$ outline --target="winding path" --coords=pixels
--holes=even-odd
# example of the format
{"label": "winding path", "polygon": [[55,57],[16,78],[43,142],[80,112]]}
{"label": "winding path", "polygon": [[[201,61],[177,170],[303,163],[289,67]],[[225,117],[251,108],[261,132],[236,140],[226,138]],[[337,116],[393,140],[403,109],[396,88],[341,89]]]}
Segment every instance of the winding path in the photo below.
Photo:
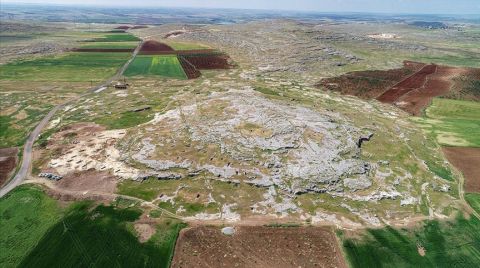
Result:
{"label": "winding path", "polygon": [[84,93],[76,97],[54,107],[40,122],[30,134],[27,139],[24,146],[21,166],[16,174],[0,191],[0,198],[6,195],[16,187],[22,183],[29,174],[31,166],[32,160],[33,145],[41,133],[43,129],[58,110],[73,102],[74,102],[83,97],[93,94],[102,87],[106,87],[114,81],[119,79],[139,52],[142,45],[144,41],[141,41],[134,51],[131,58],[119,69],[115,75],[100,85],[95,87],[91,88]]}

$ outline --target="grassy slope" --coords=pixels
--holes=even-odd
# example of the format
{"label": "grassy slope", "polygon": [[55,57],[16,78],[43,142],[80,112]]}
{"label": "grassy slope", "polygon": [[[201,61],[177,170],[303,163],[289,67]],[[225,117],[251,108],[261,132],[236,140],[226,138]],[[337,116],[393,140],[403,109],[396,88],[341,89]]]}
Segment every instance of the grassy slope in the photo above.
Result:
{"label": "grassy slope", "polygon": [[125,73],[126,76],[147,75],[156,75],[166,77],[182,79],[186,79],[186,76],[176,56],[138,56],[131,64]]}
{"label": "grassy slope", "polygon": [[118,209],[114,207],[101,205],[90,211],[90,204],[83,202],[75,205],[67,216],[47,232],[32,252],[24,260],[19,267],[80,267],[84,266],[97,267],[168,267],[171,254],[171,247],[173,247],[177,232],[179,228],[178,223],[172,223],[163,227],[165,229],[162,235],[158,234],[152,239],[143,244],[139,242],[135,235],[127,229],[127,223],[135,221],[140,216],[141,212],[135,209]]}
{"label": "grassy slope", "polygon": [[138,42],[85,42],[80,45],[80,48],[89,49],[106,49],[110,48],[121,49],[130,49],[135,48],[138,44]]}
{"label": "grassy slope", "polygon": [[466,201],[470,204],[471,207],[479,213],[480,213],[480,194],[478,193],[466,193],[465,196]]}
{"label": "grassy slope", "polygon": [[210,47],[201,44],[188,42],[179,42],[165,41],[161,41],[167,44],[171,47],[176,50],[188,50],[205,49],[209,49]]}
{"label": "grassy slope", "polygon": [[0,69],[0,80],[33,81],[67,81],[71,82],[78,81],[102,81],[113,75],[130,57],[130,53],[87,53],[75,52],[53,57],[47,57],[34,60],[24,61],[20,61],[1,66]]}
{"label": "grassy slope", "polygon": [[25,185],[19,187],[5,197],[0,200],[0,249],[0,262],[2,267],[108,267],[169,267],[178,233],[185,224],[172,220],[160,221],[157,226],[157,231],[147,243],[139,243],[131,224],[140,216],[141,211],[131,208],[125,209],[112,206],[101,205],[93,209],[90,202],[75,203],[67,209],[65,214],[58,206],[56,201],[47,196],[41,189],[30,185]]}
{"label": "grassy slope", "polygon": [[57,205],[56,201],[45,195],[42,190],[34,186],[29,186],[25,185],[17,188],[8,195],[0,200],[0,262],[2,267],[15,267],[20,263],[23,258],[41,239],[44,233],[61,218],[61,210]]}
{"label": "grassy slope", "polygon": [[141,40],[137,37],[127,33],[116,33],[114,34],[108,34],[102,37],[93,39],[94,42],[118,42],[135,41],[139,41]]}
{"label": "grassy slope", "polygon": [[[408,230],[404,229],[399,230],[388,227],[383,229],[374,229],[368,230],[368,234],[364,235],[360,238],[348,239],[344,239],[343,244],[344,250],[352,267],[392,267],[392,263],[396,267],[476,267],[480,261],[480,222],[477,218],[473,217],[468,220],[460,217],[455,222],[447,223],[441,223],[437,221],[426,221],[421,228]],[[426,252],[425,256],[420,255],[417,248],[417,244],[423,246]]]}
{"label": "grassy slope", "polygon": [[461,146],[480,147],[480,103],[475,102],[445,99],[435,98],[432,104],[426,111],[426,117],[421,119],[416,119],[427,132],[435,136],[440,144],[450,146]]}

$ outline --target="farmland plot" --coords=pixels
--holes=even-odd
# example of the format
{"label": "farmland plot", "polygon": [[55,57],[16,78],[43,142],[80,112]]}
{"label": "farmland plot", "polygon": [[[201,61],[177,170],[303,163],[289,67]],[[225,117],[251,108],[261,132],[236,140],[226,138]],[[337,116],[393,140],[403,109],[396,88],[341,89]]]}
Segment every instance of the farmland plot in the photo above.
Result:
{"label": "farmland plot", "polygon": [[138,56],[131,64],[125,73],[126,76],[149,75],[156,75],[166,77],[182,79],[186,79],[186,75],[182,68],[177,56]]}

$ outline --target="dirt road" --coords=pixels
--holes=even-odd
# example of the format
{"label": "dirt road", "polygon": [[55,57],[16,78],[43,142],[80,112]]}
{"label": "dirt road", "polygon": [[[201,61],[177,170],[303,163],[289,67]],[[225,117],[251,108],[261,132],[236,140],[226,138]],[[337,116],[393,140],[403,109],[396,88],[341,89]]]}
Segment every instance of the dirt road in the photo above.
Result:
{"label": "dirt road", "polygon": [[76,101],[81,98],[85,97],[91,94],[95,94],[95,91],[112,83],[113,81],[118,80],[139,52],[143,42],[143,40],[137,47],[133,53],[131,58],[119,69],[115,75],[106,81],[102,84],[88,90],[84,93],[79,96],[59,105],[55,106],[41,121],[30,134],[25,143],[24,147],[22,160],[21,165],[17,173],[0,191],[0,198],[7,194],[17,186],[20,185],[30,172],[32,160],[33,145],[43,129],[58,110],[71,103]]}

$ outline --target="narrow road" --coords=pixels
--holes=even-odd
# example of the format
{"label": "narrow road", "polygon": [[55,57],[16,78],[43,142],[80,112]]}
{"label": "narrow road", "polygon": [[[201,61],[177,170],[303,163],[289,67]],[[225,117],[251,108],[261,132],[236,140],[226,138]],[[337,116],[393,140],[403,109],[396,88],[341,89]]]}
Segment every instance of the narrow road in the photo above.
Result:
{"label": "narrow road", "polygon": [[107,86],[114,81],[119,79],[139,52],[143,42],[143,40],[137,47],[134,51],[131,58],[119,69],[115,75],[106,81],[102,84],[88,90],[84,93],[64,103],[58,105],[53,108],[40,122],[30,134],[25,143],[23,153],[22,162],[20,167],[14,178],[9,181],[0,191],[0,198],[6,195],[16,187],[22,183],[29,173],[31,168],[33,147],[34,144],[43,129],[58,110],[73,102],[77,101],[79,99],[94,93],[99,89]]}

